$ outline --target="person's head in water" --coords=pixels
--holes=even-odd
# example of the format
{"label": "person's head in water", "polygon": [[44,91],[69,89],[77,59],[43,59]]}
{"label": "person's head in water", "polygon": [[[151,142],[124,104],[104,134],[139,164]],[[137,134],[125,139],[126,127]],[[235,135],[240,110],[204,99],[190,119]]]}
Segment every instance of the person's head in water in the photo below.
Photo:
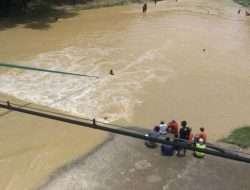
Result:
{"label": "person's head in water", "polygon": [[186,127],[187,125],[187,121],[183,120],[181,123],[182,128],[183,127]]}
{"label": "person's head in water", "polygon": [[110,73],[110,75],[114,75],[114,72],[111,68]]}

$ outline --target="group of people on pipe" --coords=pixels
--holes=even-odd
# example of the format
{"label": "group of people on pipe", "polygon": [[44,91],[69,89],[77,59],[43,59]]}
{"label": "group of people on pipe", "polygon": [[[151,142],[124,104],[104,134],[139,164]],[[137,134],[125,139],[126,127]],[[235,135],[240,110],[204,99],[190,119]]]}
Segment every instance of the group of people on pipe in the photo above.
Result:
{"label": "group of people on pipe", "polygon": [[[145,135],[147,136],[164,139],[167,141],[175,142],[179,142],[186,143],[192,145],[197,148],[202,149],[206,149],[207,135],[204,127],[201,127],[199,133],[198,133],[194,135],[192,132],[192,128],[191,128],[187,125],[187,121],[181,121],[181,127],[179,130],[179,123],[174,120],[170,121],[172,122],[166,123],[162,120],[159,125],[155,126],[151,132]],[[162,155],[168,156],[172,156],[176,153],[177,156],[185,156],[186,154],[186,149],[177,145],[172,145],[171,143],[169,144],[162,144],[161,147],[161,151]],[[148,147],[153,148],[158,147],[156,143],[150,141],[146,141],[145,144]],[[204,158],[205,154],[203,152],[195,151],[194,152],[194,156],[198,157],[199,158]]]}

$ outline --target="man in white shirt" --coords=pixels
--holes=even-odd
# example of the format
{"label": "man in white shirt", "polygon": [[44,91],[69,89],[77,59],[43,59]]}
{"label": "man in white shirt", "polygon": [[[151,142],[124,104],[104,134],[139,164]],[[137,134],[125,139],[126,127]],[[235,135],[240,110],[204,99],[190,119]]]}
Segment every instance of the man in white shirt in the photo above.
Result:
{"label": "man in white shirt", "polygon": [[160,134],[165,135],[167,132],[167,124],[163,122],[165,121],[161,121],[159,126],[160,128]]}

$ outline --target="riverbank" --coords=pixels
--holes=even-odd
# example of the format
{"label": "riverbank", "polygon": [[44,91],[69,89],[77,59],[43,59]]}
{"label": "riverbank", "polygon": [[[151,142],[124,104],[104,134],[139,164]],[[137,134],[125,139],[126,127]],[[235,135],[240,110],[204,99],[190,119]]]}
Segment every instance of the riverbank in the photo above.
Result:
{"label": "riverbank", "polygon": [[250,0],[234,0],[235,2],[241,5],[246,7],[250,7]]}
{"label": "riverbank", "polygon": [[16,8],[18,10],[12,10],[8,15],[0,16],[0,30],[15,27],[23,23],[27,28],[40,29],[47,29],[52,24],[56,22],[60,19],[70,18],[78,15],[81,10],[95,9],[100,8],[116,6],[122,5],[126,5],[130,3],[142,3],[142,0],[90,0],[83,3],[77,3],[73,5],[71,4],[60,3],[60,4],[51,2],[41,1],[33,3],[32,0],[29,4],[31,4],[29,7],[27,4],[27,8],[25,10]]}
{"label": "riverbank", "polygon": [[6,3],[0,4],[0,17],[4,17],[27,16],[43,16],[47,13],[50,13],[51,11],[55,11],[59,9],[63,9],[67,8],[72,9],[90,9],[94,8],[107,7],[119,5],[123,5],[131,3],[141,3],[145,1],[141,0],[87,0],[69,1],[65,0],[57,1],[43,1],[32,0],[28,1],[24,1],[26,5],[13,1],[9,3],[11,4]]}
{"label": "riverbank", "polygon": [[[81,190],[85,189],[92,190],[117,190],[115,189],[124,190],[150,190],[154,189],[171,190],[204,190],[225,189],[229,190],[242,189],[250,189],[250,182],[248,178],[250,174],[250,168],[249,164],[206,155],[205,159],[197,159],[192,156],[192,152],[188,150],[186,157],[166,156],[161,156],[159,147],[155,149],[150,149],[146,148],[142,141],[122,136],[115,135],[112,141],[109,141],[90,156],[74,163],[68,167],[65,167],[54,173],[54,176],[45,184],[38,189],[43,190]],[[240,181],[238,176],[241,176]]]}
{"label": "riverbank", "polygon": [[250,126],[243,126],[245,127],[241,127],[236,129],[232,131],[230,135],[226,138],[221,141],[231,144],[234,144],[240,147],[245,148],[249,148],[250,146]]}
{"label": "riverbank", "polygon": [[[82,128],[64,123],[15,112],[10,112],[6,110],[0,109],[0,147],[1,151],[0,156],[0,165],[1,169],[0,174],[0,189],[14,189],[18,190],[29,189],[34,189],[47,181],[51,173],[64,165],[69,163],[90,152],[99,145],[103,143],[109,136],[108,134],[98,131],[92,129]],[[9,100],[23,105],[24,106],[30,106],[47,110],[52,111],[52,109],[27,103],[5,95],[0,93],[0,100]]]}
{"label": "riverbank", "polygon": [[94,1],[89,1],[84,4],[78,4],[77,6],[73,7],[75,10],[83,10],[96,8],[109,7],[121,5],[128,5],[130,3],[142,3],[145,1],[141,0],[92,0]]}

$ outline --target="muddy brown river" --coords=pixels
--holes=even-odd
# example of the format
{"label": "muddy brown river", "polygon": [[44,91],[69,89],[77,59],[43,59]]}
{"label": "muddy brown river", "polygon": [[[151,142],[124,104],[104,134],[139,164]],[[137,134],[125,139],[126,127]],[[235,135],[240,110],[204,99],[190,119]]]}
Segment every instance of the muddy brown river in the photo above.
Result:
{"label": "muddy brown river", "polygon": [[[206,128],[209,135],[209,140],[213,141],[225,136],[234,128],[250,123],[250,18],[236,14],[239,6],[230,0],[218,1],[181,0],[177,2],[172,0],[159,2],[156,6],[149,4],[147,14],[141,14],[141,5],[135,5],[80,11],[75,16],[60,19],[46,28],[32,28],[22,25],[0,31],[0,61],[86,74],[100,76],[100,79],[83,78],[25,71],[14,71],[2,72],[0,76],[0,92],[17,97],[23,100],[43,105],[85,117],[91,118],[95,117],[103,121],[114,122],[145,127],[150,127],[156,124],[161,120],[168,121],[175,119],[179,121],[185,119],[195,132],[201,125]],[[114,77],[108,74],[111,67],[114,71]]]}

